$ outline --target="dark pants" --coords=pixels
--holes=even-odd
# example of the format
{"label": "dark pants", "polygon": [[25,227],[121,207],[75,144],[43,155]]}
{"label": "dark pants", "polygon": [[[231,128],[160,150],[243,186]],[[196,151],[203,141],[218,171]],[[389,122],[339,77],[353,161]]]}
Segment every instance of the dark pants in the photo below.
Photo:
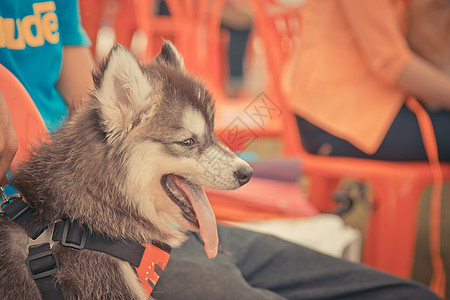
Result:
{"label": "dark pants", "polygon": [[234,78],[242,78],[244,74],[244,61],[246,49],[247,44],[251,29],[237,30],[229,27],[225,27],[230,31],[230,38],[228,50],[229,70],[229,75]]}
{"label": "dark pants", "polygon": [[210,261],[203,250],[203,243],[197,234],[191,234],[189,239],[181,248],[173,249],[171,257],[167,266],[152,294],[156,299],[225,299],[235,300],[278,299],[394,299],[440,299],[419,283],[398,278],[375,270],[365,266],[334,258],[271,236],[219,225],[220,250],[218,256]]}
{"label": "dark pants", "polygon": [[[395,119],[382,143],[374,155],[368,155],[344,140],[332,135],[298,116],[297,121],[301,137],[302,143],[306,151],[313,154],[320,153],[319,149],[325,144],[331,145],[331,151],[330,156],[339,156],[365,158],[392,161],[426,161],[427,157],[425,151],[416,116],[405,106],[403,106]],[[435,112],[429,112],[435,132],[436,136],[440,160],[450,162],[450,111],[437,111]]]}

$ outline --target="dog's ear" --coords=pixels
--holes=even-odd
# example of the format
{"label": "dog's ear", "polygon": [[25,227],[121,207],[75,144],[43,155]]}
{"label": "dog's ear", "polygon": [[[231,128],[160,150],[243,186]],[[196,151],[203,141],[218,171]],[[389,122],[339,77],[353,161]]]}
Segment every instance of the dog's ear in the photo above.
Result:
{"label": "dog's ear", "polygon": [[164,40],[160,53],[155,57],[155,62],[162,64],[164,64],[178,68],[182,70],[184,70],[185,69],[183,57],[181,55],[177,50],[175,46],[169,41]]}
{"label": "dog's ear", "polygon": [[123,46],[116,44],[112,49],[97,73],[94,73],[94,80],[96,88],[94,93],[100,104],[100,113],[103,124],[109,140],[122,137],[132,128],[142,111],[151,105],[149,98],[152,88],[149,78],[146,76],[136,58]]}

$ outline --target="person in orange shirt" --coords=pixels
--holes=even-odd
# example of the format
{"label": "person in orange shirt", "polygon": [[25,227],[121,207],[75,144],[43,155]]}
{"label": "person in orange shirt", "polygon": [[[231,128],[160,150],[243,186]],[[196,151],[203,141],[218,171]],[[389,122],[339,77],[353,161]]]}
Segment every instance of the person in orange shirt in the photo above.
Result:
{"label": "person in orange shirt", "polygon": [[286,73],[285,88],[288,93],[291,107],[296,114],[303,145],[307,152],[325,155],[344,156],[401,161],[419,161],[427,159],[416,117],[405,105],[408,94],[417,97],[427,109],[434,125],[441,161],[450,161],[450,136],[445,132],[450,126],[450,77],[412,51],[408,45],[406,38],[408,0],[308,0],[304,5],[302,12],[302,37],[300,49],[291,60],[292,64]]}

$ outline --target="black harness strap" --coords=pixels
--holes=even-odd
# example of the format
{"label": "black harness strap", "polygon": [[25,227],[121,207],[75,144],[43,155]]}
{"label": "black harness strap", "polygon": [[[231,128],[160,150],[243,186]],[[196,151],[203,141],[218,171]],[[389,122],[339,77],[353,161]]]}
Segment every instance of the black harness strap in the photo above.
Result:
{"label": "black harness strap", "polygon": [[[135,267],[139,267],[146,249],[143,245],[133,241],[120,239],[111,239],[102,235],[94,233],[82,226],[76,221],[65,220],[56,222],[54,228],[52,236],[52,240],[56,242],[60,242],[63,246],[79,250],[84,249],[105,253],[128,262]],[[29,247],[29,255],[26,260],[26,264],[41,293],[43,299],[64,299],[59,285],[56,281],[54,275],[59,267],[58,262],[52,251],[49,243],[45,243],[38,245]],[[0,207],[4,215],[26,230],[27,234],[34,240],[42,234],[49,226],[43,225],[36,220],[33,207],[19,196],[10,198],[4,203],[6,207]],[[158,243],[153,244],[169,253],[171,249],[169,245]]]}
{"label": "black harness strap", "polygon": [[57,260],[52,251],[48,242],[43,244],[29,247],[29,255],[26,261],[27,268],[29,269],[31,276],[35,281],[43,299],[63,299],[63,295],[60,286],[56,281],[54,275],[58,269],[59,265]]}
{"label": "black harness strap", "polygon": [[2,209],[4,214],[11,220],[22,227],[26,231],[28,236],[34,240],[42,234],[48,227],[48,225],[43,225],[38,223],[34,215],[34,208],[27,202],[23,201],[22,197],[15,195],[10,197],[5,204],[6,206]]}
{"label": "black harness strap", "polygon": [[[42,244],[28,247],[29,254],[25,262],[31,276],[35,281],[43,299],[54,299],[56,300],[63,299],[63,295],[61,289],[54,276],[59,266],[58,262],[51,249],[49,243]],[[34,215],[34,209],[29,203],[24,201],[21,196],[12,196],[2,203],[6,206],[1,207],[4,215],[24,229],[29,237],[34,240],[40,236],[48,227],[48,225],[43,225],[38,222]]]}
{"label": "black harness strap", "polygon": [[62,245],[68,247],[76,249],[87,249],[108,254],[117,258],[127,261],[132,265],[138,267],[142,259],[145,249],[145,247],[138,243],[132,241],[112,239],[93,233],[86,228],[81,227],[77,221],[71,222],[67,220],[65,221],[60,221],[55,223],[52,240],[56,242],[60,241]]}

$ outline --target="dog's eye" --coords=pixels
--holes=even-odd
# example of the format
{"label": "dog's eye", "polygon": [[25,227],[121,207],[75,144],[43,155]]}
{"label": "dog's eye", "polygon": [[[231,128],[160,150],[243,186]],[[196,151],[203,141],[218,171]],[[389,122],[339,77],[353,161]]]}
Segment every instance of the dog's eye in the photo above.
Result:
{"label": "dog's eye", "polygon": [[194,145],[195,142],[193,138],[188,138],[190,139],[187,139],[181,142],[182,145],[185,146],[190,146]]}

